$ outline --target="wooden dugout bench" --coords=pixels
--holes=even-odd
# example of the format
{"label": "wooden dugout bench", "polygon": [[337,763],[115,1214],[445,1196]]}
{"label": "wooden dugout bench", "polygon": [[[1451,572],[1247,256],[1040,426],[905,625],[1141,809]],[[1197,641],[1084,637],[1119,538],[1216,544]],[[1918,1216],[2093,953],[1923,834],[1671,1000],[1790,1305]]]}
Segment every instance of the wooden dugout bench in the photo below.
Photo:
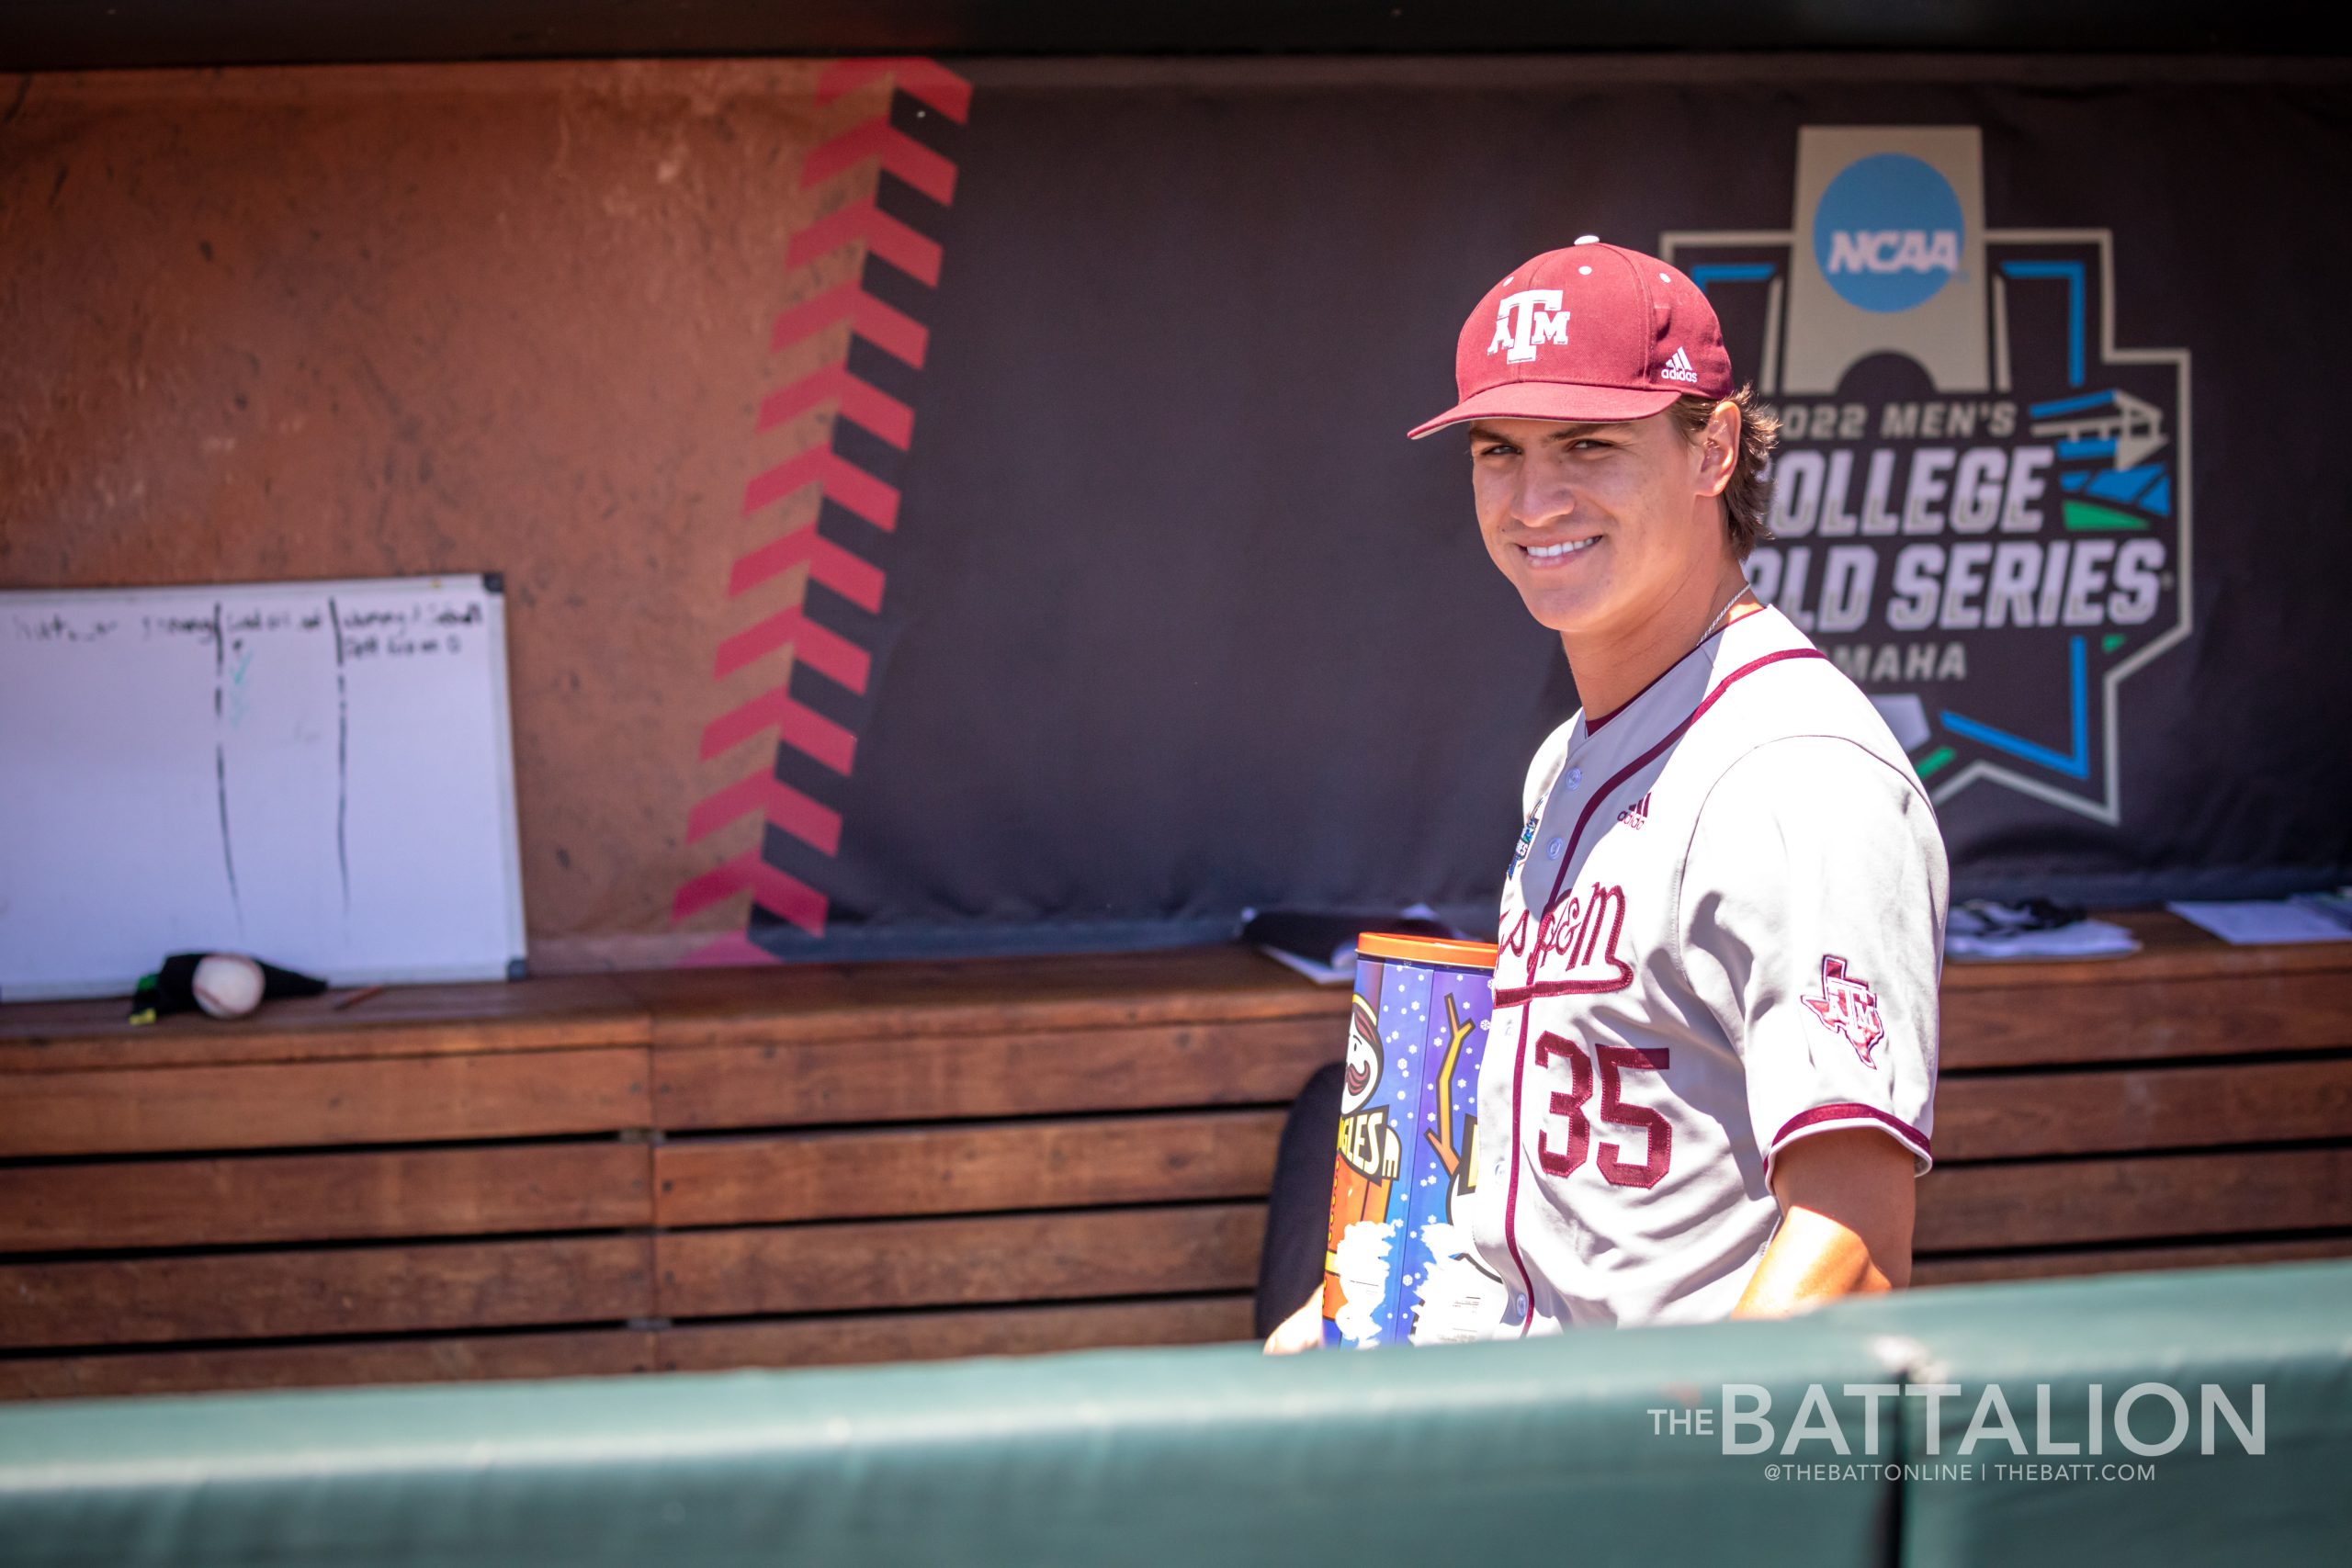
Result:
{"label": "wooden dugout bench", "polygon": [[[117,1001],[0,1008],[0,1397],[803,1365],[1246,1337],[1267,1190],[1287,1101],[1341,1047],[1347,994],[1313,987],[1250,951],[1225,949],[1117,957],[586,976],[391,991],[346,1014],[288,1002],[239,1025],[189,1018],[132,1030]],[[2228,949],[2167,915],[2132,915],[2147,950],[2120,961],[1949,966],[1934,1171],[1920,1189],[1919,1284],[2352,1255],[2352,949]]]}

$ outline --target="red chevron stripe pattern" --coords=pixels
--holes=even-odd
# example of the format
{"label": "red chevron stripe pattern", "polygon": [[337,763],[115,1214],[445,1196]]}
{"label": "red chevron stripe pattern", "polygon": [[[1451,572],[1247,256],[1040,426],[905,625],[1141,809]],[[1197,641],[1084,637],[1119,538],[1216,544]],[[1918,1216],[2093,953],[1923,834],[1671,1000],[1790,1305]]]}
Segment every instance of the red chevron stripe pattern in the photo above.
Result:
{"label": "red chevron stripe pattern", "polygon": [[881,255],[929,286],[936,287],[942,257],[940,246],[907,225],[880,211],[873,202],[843,209],[793,236],[787,256],[789,265],[806,265],[847,245],[863,242],[870,254]]}
{"label": "red chevron stripe pattern", "polygon": [[[673,922],[689,921],[748,895],[746,924],[692,952],[685,964],[772,963],[787,939],[822,937],[833,905],[825,873],[841,853],[843,788],[854,770],[863,705],[872,699],[887,570],[879,561],[899,527],[896,457],[910,448],[916,423],[912,390],[929,347],[925,304],[940,279],[944,252],[936,230],[956,189],[953,132],[969,117],[971,85],[932,60],[840,61],[820,74],[818,106],[871,102],[874,111],[837,128],[802,160],[800,190],[821,193],[822,213],[791,233],[783,262],[806,293],[775,319],[768,347],[796,367],[791,378],[761,400],[754,434],[811,430],[809,443],[750,474],[740,508],[752,541],[730,567],[727,598],[752,615],[718,644],[711,673],[741,695],[741,681],[774,665],[781,677],[707,721],[698,752],[705,766],[741,765],[741,750],[774,739],[752,769],[713,788],[689,811],[687,842],[741,841],[741,824],[756,824],[758,841],[689,879],[673,897]],[[810,369],[812,346],[840,344]]]}
{"label": "red chevron stripe pattern", "polygon": [[753,478],[747,486],[741,511],[748,516],[812,484],[821,484],[825,498],[841,502],[883,529],[895,528],[899,497],[897,490],[828,450],[817,447]]}
{"label": "red chevron stripe pattern", "polygon": [[846,549],[807,530],[777,539],[738,558],[731,569],[728,593],[734,598],[804,562],[808,568],[811,581],[824,584],[871,613],[879,611],[884,574]]}
{"label": "red chevron stripe pattern", "polygon": [[873,121],[838,136],[812,152],[802,166],[804,186],[817,183],[870,159],[944,206],[952,203],[956,172],[955,164],[883,121]]}
{"label": "red chevron stripe pattern", "polygon": [[771,337],[771,349],[781,350],[847,318],[860,334],[919,369],[927,347],[927,332],[920,323],[854,285],[844,285],[811,299],[779,317]]}
{"label": "red chevron stripe pattern", "polygon": [[829,402],[902,451],[910,445],[913,416],[911,408],[849,374],[845,367],[835,365],[823,367],[762,400],[758,428],[764,431]]}

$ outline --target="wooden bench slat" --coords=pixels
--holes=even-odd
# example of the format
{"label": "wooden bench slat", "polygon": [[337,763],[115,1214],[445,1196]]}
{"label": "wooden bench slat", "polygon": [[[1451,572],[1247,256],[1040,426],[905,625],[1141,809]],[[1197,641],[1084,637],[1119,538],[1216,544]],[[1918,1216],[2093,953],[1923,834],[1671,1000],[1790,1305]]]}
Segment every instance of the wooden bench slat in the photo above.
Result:
{"label": "wooden bench slat", "polygon": [[2267,1144],[2352,1137],[2352,1057],[2165,1068],[1955,1077],[1939,1084],[1935,1109],[1934,1143],[1939,1162],[2179,1148],[2222,1144]]}
{"label": "wooden bench slat", "polygon": [[653,1224],[649,1146],[607,1139],[591,1144],[536,1144],[357,1153],[0,1168],[0,1253],[196,1247],[643,1227]]}
{"label": "wooden bench slat", "polygon": [[695,1226],[1088,1206],[1264,1196],[1271,1183],[1284,1111],[1247,1111],[796,1134],[769,1138],[687,1140],[664,1144],[655,1153],[656,1212],[664,1226]]}
{"label": "wooden bench slat", "polygon": [[1345,988],[1316,987],[1251,949],[1236,945],[1126,953],[856,965],[795,965],[782,972],[771,969],[650,971],[619,976],[651,1018],[653,1043],[662,1048],[760,1043],[785,1036],[798,1042],[850,1042],[921,1035],[1049,1032],[1166,1024],[1311,1017],[1343,1019],[1350,1002]]}
{"label": "wooden bench slat", "polygon": [[220,1066],[165,1067],[25,1075],[9,1079],[0,1099],[0,1156],[22,1157],[505,1138],[618,1131],[648,1125],[648,1056],[642,1048],[616,1049]]}
{"label": "wooden bench slat", "polygon": [[1915,1250],[1917,1254],[2352,1226],[2352,1148],[2332,1147],[2141,1156],[1935,1168],[1919,1184]]}
{"label": "wooden bench slat", "polygon": [[142,1067],[645,1045],[650,1035],[646,1009],[615,976],[581,975],[504,982],[401,986],[389,988],[351,1010],[336,1011],[333,1005],[343,993],[273,1001],[248,1018],[228,1025],[196,1014],[179,1015],[146,1026],[128,1023],[129,1002],[122,998],[0,1007],[0,1074]]}
{"label": "wooden bench slat", "polygon": [[1978,1255],[1956,1258],[1923,1258],[1914,1265],[1913,1284],[1925,1286],[2178,1269],[2227,1267],[2352,1257],[2352,1235],[2254,1242],[2232,1241],[2204,1244],[2120,1248],[2075,1249],[2033,1253]]}
{"label": "wooden bench slat", "polygon": [[650,1240],[643,1235],[605,1235],[471,1243],[0,1264],[0,1347],[24,1348],[204,1340],[232,1340],[627,1321],[651,1317]]}
{"label": "wooden bench slat", "polygon": [[665,1131],[952,1119],[1287,1102],[1318,1066],[1340,1058],[1345,1029],[1330,1017],[1125,1029],[1102,1032],[959,1037],[875,1036],[850,1042],[656,1050],[653,1114]]}
{"label": "wooden bench slat", "polygon": [[679,1325],[661,1332],[656,1351],[661,1371],[697,1371],[933,1359],[988,1355],[1016,1355],[1103,1348],[1182,1345],[1245,1340],[1253,1337],[1252,1302],[1247,1293],[1139,1301],[1001,1307],[935,1309],[737,1323]]}
{"label": "wooden bench slat", "polygon": [[368,1341],[0,1358],[0,1400],[161,1394],[184,1393],[627,1374],[652,1371],[656,1364],[651,1331],[616,1328]]}
{"label": "wooden bench slat", "polygon": [[1942,998],[1941,1067],[1948,1072],[2017,1066],[2241,1055],[2352,1047],[2352,970],[2189,979],[2139,980],[2119,971],[2111,983],[2036,987],[2023,981],[2007,989],[1947,989]]}
{"label": "wooden bench slat", "polygon": [[1265,1214],[1262,1203],[1080,1211],[967,1218],[900,1220],[660,1234],[656,1240],[660,1274],[659,1315],[674,1319],[1238,1290],[1254,1285]]}

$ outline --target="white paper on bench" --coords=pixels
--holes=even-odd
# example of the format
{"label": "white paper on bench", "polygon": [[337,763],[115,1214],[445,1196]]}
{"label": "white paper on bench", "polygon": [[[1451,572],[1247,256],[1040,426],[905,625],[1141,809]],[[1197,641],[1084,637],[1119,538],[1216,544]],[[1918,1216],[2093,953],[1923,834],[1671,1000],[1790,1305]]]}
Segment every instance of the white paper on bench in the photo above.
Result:
{"label": "white paper on bench", "polygon": [[2352,931],[2320,911],[2289,900],[2171,902],[2165,908],[2232,943],[2242,945],[2352,941]]}

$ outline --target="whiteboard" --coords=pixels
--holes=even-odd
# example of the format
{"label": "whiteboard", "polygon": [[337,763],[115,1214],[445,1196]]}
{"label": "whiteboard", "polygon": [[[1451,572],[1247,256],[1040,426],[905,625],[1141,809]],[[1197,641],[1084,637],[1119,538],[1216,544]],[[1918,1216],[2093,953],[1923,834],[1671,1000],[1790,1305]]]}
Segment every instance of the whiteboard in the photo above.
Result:
{"label": "whiteboard", "polygon": [[494,576],[0,593],[0,999],[126,994],[170,952],[239,951],[340,984],[508,977],[520,973],[525,945],[501,581]]}

